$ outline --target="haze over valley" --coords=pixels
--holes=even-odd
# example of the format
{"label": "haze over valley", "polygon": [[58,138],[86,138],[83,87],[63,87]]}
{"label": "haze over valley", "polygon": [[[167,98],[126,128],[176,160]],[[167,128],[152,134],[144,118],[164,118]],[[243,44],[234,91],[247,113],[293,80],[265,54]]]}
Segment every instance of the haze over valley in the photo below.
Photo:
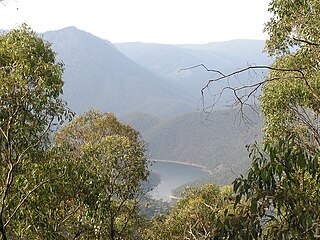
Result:
{"label": "haze over valley", "polygon": [[[200,89],[215,75],[201,67],[187,70],[180,70],[202,64],[213,69],[228,73],[251,64],[269,64],[272,60],[263,52],[264,40],[236,40],[224,42],[201,44],[182,44],[178,45],[139,43],[112,43],[106,39],[102,39],[74,27],[68,27],[63,29],[44,33],[44,37],[50,42],[58,57],[65,65],[64,81],[65,81],[63,98],[68,102],[68,106],[79,115],[86,110],[93,108],[103,112],[113,112],[125,122],[139,130],[147,144],[149,157],[153,159],[170,160],[198,164],[212,170],[214,182],[221,185],[230,184],[237,174],[243,174],[249,166],[250,162],[245,145],[251,144],[260,137],[261,119],[255,114],[247,110],[253,125],[249,126],[244,123],[238,111],[228,107],[234,99],[232,93],[225,93],[209,116],[202,111]],[[229,79],[237,84],[261,80],[261,74],[251,76],[245,75],[240,79]],[[215,90],[220,92],[221,86]],[[208,98],[209,104],[212,99]]]}

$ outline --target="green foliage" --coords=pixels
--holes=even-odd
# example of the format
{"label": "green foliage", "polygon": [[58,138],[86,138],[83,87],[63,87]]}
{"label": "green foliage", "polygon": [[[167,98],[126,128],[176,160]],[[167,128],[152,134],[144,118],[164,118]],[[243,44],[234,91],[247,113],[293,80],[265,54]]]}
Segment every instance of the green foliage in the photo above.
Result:
{"label": "green foliage", "polygon": [[74,121],[64,126],[55,136],[55,140],[58,147],[63,150],[62,157],[66,159],[67,169],[64,179],[64,189],[67,189],[64,204],[69,204],[69,212],[77,207],[79,211],[71,217],[74,220],[69,222],[71,230],[75,232],[73,237],[77,236],[82,239],[126,239],[127,235],[132,237],[138,227],[140,217],[138,205],[141,197],[144,193],[144,189],[141,189],[141,182],[146,180],[148,175],[147,165],[147,161],[144,154],[145,150],[144,144],[137,131],[126,125],[120,123],[114,115],[108,113],[103,114],[93,111],[89,111],[83,115],[74,119]]}
{"label": "green foliage", "polygon": [[[27,207],[28,202],[40,188],[47,184],[52,178],[52,174],[44,169],[46,151],[49,143],[49,134],[53,126],[72,116],[66,105],[59,97],[62,92],[63,83],[62,79],[63,65],[55,60],[55,54],[48,43],[39,37],[26,25],[22,26],[0,36],[0,160],[0,231],[2,239],[22,237],[24,232],[30,228],[29,221],[35,217],[34,213],[28,212]],[[24,223],[18,221],[22,219]]]}
{"label": "green foliage", "polygon": [[[137,114],[133,117],[132,115],[122,118],[125,123],[132,124],[133,128],[141,129],[141,133],[144,139],[148,144],[148,149],[153,159],[174,160],[189,163],[196,163],[200,165],[205,166],[213,173],[215,184],[224,185],[231,184],[237,174],[246,172],[250,165],[250,161],[245,146],[247,144],[251,144],[261,136],[261,121],[256,114],[248,109],[243,110],[253,122],[252,128],[239,121],[238,111],[222,110],[214,111],[208,116],[200,112],[194,112],[177,116],[177,117],[154,121],[154,117],[144,114]],[[142,123],[150,127],[146,129],[141,128]]]}
{"label": "green foliage", "polygon": [[262,149],[255,145],[251,149],[252,164],[247,176],[236,179],[234,183],[234,189],[236,193],[236,207],[242,207],[244,197],[249,216],[254,217],[246,219],[241,229],[260,229],[258,236],[263,239],[316,239],[320,215],[319,208],[320,201],[319,194],[320,189],[319,180],[320,175],[319,166],[319,142],[320,138],[318,125],[320,100],[319,76],[320,44],[319,39],[320,23],[319,19],[320,13],[320,2],[316,0],[306,1],[298,0],[294,1],[272,0],[269,6],[269,10],[273,15],[265,29],[269,34],[269,38],[266,44],[266,49],[269,54],[276,57],[264,86],[261,98],[261,109],[265,116],[264,131],[266,138]]}
{"label": "green foliage", "polygon": [[219,188],[214,185],[210,184],[197,188],[190,188],[186,190],[182,197],[167,215],[161,215],[155,218],[150,224],[149,228],[145,229],[143,236],[146,239],[224,239],[239,239],[238,236],[240,235],[248,237],[244,239],[250,239],[251,233],[248,231],[244,231],[240,233],[233,230],[242,222],[242,217],[238,209],[233,209],[234,198],[232,194],[232,187],[227,187]]}
{"label": "green foliage", "polygon": [[65,120],[69,120],[73,116],[59,97],[62,92],[63,83],[62,79],[63,65],[55,60],[55,55],[49,43],[45,42],[25,25],[0,36],[0,156],[1,160],[0,167],[0,231],[2,239],[120,239],[125,239],[129,236],[133,237],[140,221],[138,201],[142,193],[141,184],[148,177],[147,162],[144,154],[145,146],[138,133],[130,127],[122,124],[111,114],[101,114],[91,111],[62,128],[55,138],[55,145],[51,146],[50,133]]}
{"label": "green foliage", "polygon": [[291,1],[281,0],[272,0],[269,5],[269,12],[273,13],[270,20],[266,25],[265,29],[269,35],[269,39],[266,45],[267,49],[270,54],[285,54],[289,52],[291,47],[297,47],[302,48],[316,46],[319,42],[320,24],[319,19],[320,9],[318,0],[295,0]]}
{"label": "green foliage", "polygon": [[154,199],[148,196],[145,196],[140,203],[140,213],[146,218],[147,222],[151,220],[154,217],[158,216],[162,214],[167,214],[169,210],[173,207],[174,203],[171,203],[160,200]]}
{"label": "green foliage", "polygon": [[[316,233],[320,218],[320,213],[319,209],[320,201],[320,187],[319,182],[320,174],[318,153],[310,155],[305,149],[297,147],[296,139],[293,135],[273,144],[267,143],[262,150],[255,145],[251,149],[252,165],[246,178],[238,178],[234,183],[234,189],[237,194],[237,203],[243,196],[246,200],[250,210],[249,214],[256,217],[247,220],[246,226],[258,227],[263,230],[260,235],[264,239],[313,239]],[[260,224],[256,226],[250,223],[258,220]]]}
{"label": "green foliage", "polygon": [[320,28],[320,4],[318,0],[304,1],[293,1],[271,0],[269,11],[274,15],[266,25],[266,30],[269,34],[269,38],[266,44],[266,49],[269,53],[277,57],[272,66],[275,70],[270,71],[269,79],[263,90],[261,98],[261,107],[265,117],[265,124],[264,128],[266,139],[276,139],[284,136],[292,131],[297,133],[300,141],[304,142],[305,146],[310,149],[314,149],[319,147],[318,117],[320,102],[320,70],[319,72],[320,48],[319,34]]}

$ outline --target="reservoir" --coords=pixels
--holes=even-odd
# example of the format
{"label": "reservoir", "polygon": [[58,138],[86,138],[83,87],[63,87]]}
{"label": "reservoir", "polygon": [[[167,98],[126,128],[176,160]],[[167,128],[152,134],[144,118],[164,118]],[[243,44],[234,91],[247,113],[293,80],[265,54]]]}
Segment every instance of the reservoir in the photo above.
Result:
{"label": "reservoir", "polygon": [[198,179],[207,178],[205,177],[211,176],[209,172],[198,166],[189,165],[181,163],[166,161],[154,161],[150,168],[151,171],[156,174],[160,177],[160,182],[150,193],[153,198],[157,199],[161,199],[164,201],[170,201],[171,191],[180,186]]}

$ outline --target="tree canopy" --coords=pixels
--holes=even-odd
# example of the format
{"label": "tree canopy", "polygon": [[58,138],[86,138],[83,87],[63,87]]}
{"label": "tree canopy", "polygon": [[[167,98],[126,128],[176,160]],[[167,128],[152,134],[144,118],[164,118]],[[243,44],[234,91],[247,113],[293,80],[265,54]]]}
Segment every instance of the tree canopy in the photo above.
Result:
{"label": "tree canopy", "polygon": [[111,239],[123,239],[130,234],[134,234],[139,222],[139,203],[146,190],[142,188],[142,182],[147,180],[148,174],[144,143],[140,137],[138,132],[130,127],[119,122],[114,115],[109,113],[101,114],[95,111],[88,111],[83,115],[76,118],[70,123],[62,127],[60,131],[55,135],[55,141],[58,147],[64,149],[62,157],[68,159],[70,169],[68,171],[65,177],[67,181],[65,186],[68,190],[68,198],[73,200],[81,205],[84,211],[80,213],[82,219],[87,222],[86,227],[89,230],[84,230],[84,226],[73,226],[73,228],[79,227],[79,231],[84,238]]}
{"label": "tree canopy", "polygon": [[49,180],[51,175],[38,179],[38,167],[42,160],[49,143],[49,134],[53,129],[54,125],[61,123],[72,116],[65,103],[60,99],[63,83],[62,79],[63,65],[55,60],[55,54],[48,43],[42,40],[38,35],[25,25],[22,26],[0,36],[0,142],[0,180],[1,191],[0,196],[0,231],[3,239],[7,239],[7,231],[11,239],[18,236],[19,228],[13,222],[21,212],[29,196]]}
{"label": "tree canopy", "polygon": [[277,138],[289,132],[295,131],[300,139],[309,150],[319,148],[319,128],[318,121],[320,101],[319,76],[320,44],[319,40],[320,24],[319,13],[320,15],[320,4],[318,0],[306,1],[287,1],[273,0],[269,6],[269,10],[273,15],[271,19],[266,25],[265,29],[269,34],[269,38],[266,43],[266,49],[269,54],[276,56],[276,60],[271,67],[282,70],[271,70],[268,77],[270,81],[265,84],[261,98],[261,109],[265,116],[265,123],[264,130],[266,138]]}
{"label": "tree canopy", "polygon": [[[145,145],[138,132],[129,126],[120,123],[112,113],[101,114],[92,110],[60,128],[61,124],[72,119],[73,114],[67,107],[65,102],[61,100],[63,64],[55,60],[56,55],[50,45],[24,24],[0,36],[0,170],[0,231],[2,239],[86,239],[90,238],[101,239],[119,239],[134,238],[141,219],[138,205],[142,195],[147,191],[142,183],[147,180],[148,175]],[[60,127],[59,132],[52,136]]]}
{"label": "tree canopy", "polygon": [[[248,218],[239,229],[249,229],[253,226],[259,231],[255,238],[270,239],[313,239],[317,238],[319,223],[319,192],[320,188],[319,181],[319,103],[320,90],[319,67],[320,57],[319,52],[320,2],[316,0],[306,1],[292,1],[272,0],[269,6],[269,11],[273,14],[270,20],[266,25],[265,29],[269,34],[269,38],[266,43],[266,51],[276,58],[263,85],[261,98],[261,109],[264,116],[264,141],[261,148],[255,145],[251,149],[252,164],[247,176],[236,179],[234,186],[236,197],[236,206],[249,206],[247,213],[254,218]],[[258,221],[258,225],[252,224]]]}

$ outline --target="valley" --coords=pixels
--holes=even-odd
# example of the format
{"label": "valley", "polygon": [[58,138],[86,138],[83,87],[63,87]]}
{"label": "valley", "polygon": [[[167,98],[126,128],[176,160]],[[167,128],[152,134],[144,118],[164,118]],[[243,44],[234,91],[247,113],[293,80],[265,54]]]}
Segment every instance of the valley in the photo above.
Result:
{"label": "valley", "polygon": [[[73,27],[44,33],[44,38],[53,43],[52,47],[57,53],[57,58],[63,60],[65,65],[63,97],[68,103],[69,108],[79,114],[89,109],[96,109],[102,112],[113,112],[125,123],[131,125],[140,132],[147,145],[147,153],[150,159],[159,159],[196,164],[206,167],[211,172],[215,183],[221,185],[229,185],[235,177],[246,172],[250,164],[248,153],[245,146],[251,144],[260,139],[262,118],[248,109],[244,110],[250,121],[250,125],[246,124],[239,114],[239,109],[229,107],[234,100],[233,93],[226,92],[219,100],[210,114],[203,113],[202,104],[211,104],[216,100],[208,94],[206,99],[201,99],[200,89],[215,75],[202,68],[196,68],[183,71],[179,70],[201,64],[205,64],[208,68],[217,69],[223,72],[229,72],[250,64],[269,64],[272,60],[262,53],[264,41],[254,40],[237,40],[224,42],[203,44],[187,44],[173,45],[142,43],[119,43],[115,44]],[[252,76],[245,74],[236,79],[229,79],[229,83],[240,84],[253,82],[261,79],[265,73],[257,72]],[[212,92],[219,92],[224,86],[220,84],[213,87]]]}

